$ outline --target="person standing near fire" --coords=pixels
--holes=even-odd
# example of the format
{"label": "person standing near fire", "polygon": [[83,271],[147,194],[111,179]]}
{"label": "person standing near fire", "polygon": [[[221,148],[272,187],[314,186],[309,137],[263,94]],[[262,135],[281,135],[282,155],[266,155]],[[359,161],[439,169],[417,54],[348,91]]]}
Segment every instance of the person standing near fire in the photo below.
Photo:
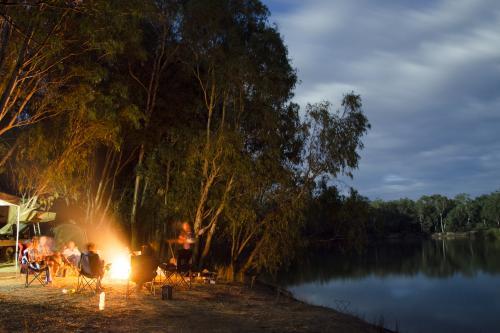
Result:
{"label": "person standing near fire", "polygon": [[190,225],[188,222],[183,222],[181,227],[181,231],[178,237],[177,242],[178,244],[182,245],[183,249],[188,250],[192,249],[191,248],[192,244],[196,243],[195,242],[194,236]]}
{"label": "person standing near fire", "polygon": [[182,222],[179,234],[176,239],[169,239],[166,241],[168,244],[171,256],[170,260],[168,262],[167,266],[175,267],[177,264],[177,256],[174,251],[172,244],[178,244],[182,246],[181,250],[176,250],[177,254],[182,251],[192,253],[191,247],[195,242],[194,234],[190,225],[189,222]]}

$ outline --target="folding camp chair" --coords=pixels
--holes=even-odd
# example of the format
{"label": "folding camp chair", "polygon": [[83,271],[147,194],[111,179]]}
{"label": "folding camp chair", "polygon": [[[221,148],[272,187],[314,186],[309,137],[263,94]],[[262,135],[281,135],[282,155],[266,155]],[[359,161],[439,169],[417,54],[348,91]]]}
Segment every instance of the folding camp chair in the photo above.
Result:
{"label": "folding camp chair", "polygon": [[[156,277],[151,280],[145,283],[144,284],[144,285],[149,293],[154,296],[156,295],[156,287],[155,283],[156,281]],[[137,285],[134,287],[133,288],[130,284],[131,280],[130,279],[127,281],[126,298],[129,298],[137,289]]]}
{"label": "folding camp chair", "polygon": [[[144,283],[144,287],[146,287],[146,290],[153,296],[157,295],[156,294],[156,274],[152,279]],[[126,295],[127,300],[134,292],[138,290],[138,286],[137,283],[135,287],[130,285],[131,280],[133,283],[134,281],[130,279],[129,278],[127,282]]]}
{"label": "folding camp chair", "polygon": [[[29,262],[24,266],[25,270],[25,287],[29,287],[34,281],[37,281],[43,286],[47,285],[46,284],[47,277],[49,273],[48,271],[49,267],[42,263],[33,262]],[[30,274],[32,274],[32,277],[30,281],[30,278]]]}
{"label": "folding camp chair", "polygon": [[77,276],[79,275],[79,270],[78,263],[76,266],[65,257],[61,256],[62,267],[60,267],[60,276],[65,277],[68,275]]}
{"label": "folding camp chair", "polygon": [[180,249],[177,255],[176,261],[176,265],[168,264],[162,264],[161,268],[164,273],[166,280],[164,285],[170,285],[175,286],[184,285],[191,289],[191,263],[192,253],[190,250]]}
{"label": "folding camp chair", "polygon": [[93,272],[92,269],[91,260],[89,255],[82,252],[78,267],[78,275],[76,292],[82,292],[88,289],[93,292],[98,292],[101,286],[101,275],[97,272]]}
{"label": "folding camp chair", "polygon": [[[127,284],[127,292],[126,297],[128,298],[136,289],[138,285],[142,282],[149,292],[154,296],[156,295],[156,289],[155,280],[157,275],[156,271],[158,267],[158,260],[152,255],[140,255],[136,256],[131,256],[131,270]],[[137,286],[134,288],[129,287],[130,281],[135,282]]]}

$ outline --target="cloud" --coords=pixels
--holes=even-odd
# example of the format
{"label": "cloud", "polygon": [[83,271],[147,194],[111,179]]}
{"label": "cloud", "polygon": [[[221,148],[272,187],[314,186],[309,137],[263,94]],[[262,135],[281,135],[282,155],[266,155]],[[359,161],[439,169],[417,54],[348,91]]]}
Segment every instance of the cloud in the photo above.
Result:
{"label": "cloud", "polygon": [[384,182],[389,183],[398,183],[405,182],[409,179],[400,176],[398,175],[390,174],[384,177]]}
{"label": "cloud", "polygon": [[365,150],[361,151],[362,160],[352,183],[361,193],[373,198],[395,199],[401,197],[417,197],[423,194],[440,193],[452,196],[463,191],[475,195],[496,190],[500,184],[494,180],[500,179],[500,89],[500,2],[493,0],[384,1],[314,0],[300,1],[268,0],[275,20],[289,47],[290,56],[302,82],[296,93],[296,101],[303,104],[327,99],[338,103],[343,93],[353,90],[362,95],[366,113],[373,127],[365,140]]}

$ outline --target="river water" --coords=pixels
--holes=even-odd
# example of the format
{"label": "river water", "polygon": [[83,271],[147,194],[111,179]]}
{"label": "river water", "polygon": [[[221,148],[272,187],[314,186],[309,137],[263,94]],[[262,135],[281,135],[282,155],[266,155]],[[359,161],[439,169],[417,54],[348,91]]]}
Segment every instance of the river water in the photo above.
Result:
{"label": "river water", "polygon": [[279,276],[280,283],[293,293],[296,298],[312,304],[320,305],[356,315],[372,323],[380,323],[391,330],[396,328],[403,333],[421,333],[500,332],[500,242],[491,240],[470,240],[429,240],[405,242],[387,242],[369,246],[361,253],[348,253],[325,249],[316,253],[305,254],[286,272]]}

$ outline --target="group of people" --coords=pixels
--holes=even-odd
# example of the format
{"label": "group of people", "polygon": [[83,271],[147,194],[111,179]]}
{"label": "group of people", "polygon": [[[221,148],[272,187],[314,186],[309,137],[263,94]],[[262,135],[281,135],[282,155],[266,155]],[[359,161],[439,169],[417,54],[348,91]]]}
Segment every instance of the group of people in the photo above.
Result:
{"label": "group of people", "polygon": [[[94,243],[88,243],[86,247],[85,258],[81,262],[82,254],[73,240],[65,243],[59,251],[55,250],[54,241],[51,237],[42,236],[40,237],[35,237],[27,243],[22,252],[21,264],[24,269],[30,269],[38,271],[45,271],[46,283],[51,284],[53,276],[65,276],[68,269],[75,271],[81,266],[82,271],[87,271],[94,276],[103,277],[105,270],[105,263],[99,256]],[[140,290],[143,284],[153,279],[156,275],[156,271],[160,263],[158,258],[154,254],[152,248],[148,245],[144,245],[141,250],[141,254],[132,257],[131,264],[131,269],[132,273],[131,278],[138,286]],[[188,222],[182,222],[181,229],[178,238],[169,242],[178,244],[182,247],[179,252],[191,253],[191,248],[195,241],[191,227]],[[177,265],[176,257],[172,256],[170,265]]]}
{"label": "group of people", "polygon": [[[22,269],[26,270],[45,271],[46,283],[50,285],[54,276],[65,276],[68,270],[77,271],[80,260],[82,254],[76,245],[74,241],[69,241],[64,244],[59,251],[55,250],[54,241],[52,238],[45,236],[33,237],[25,246],[23,250],[21,259]],[[87,244],[87,252],[89,256],[98,256],[93,243]],[[104,263],[99,259],[94,261],[98,263],[98,267],[96,271],[104,271]]]}

